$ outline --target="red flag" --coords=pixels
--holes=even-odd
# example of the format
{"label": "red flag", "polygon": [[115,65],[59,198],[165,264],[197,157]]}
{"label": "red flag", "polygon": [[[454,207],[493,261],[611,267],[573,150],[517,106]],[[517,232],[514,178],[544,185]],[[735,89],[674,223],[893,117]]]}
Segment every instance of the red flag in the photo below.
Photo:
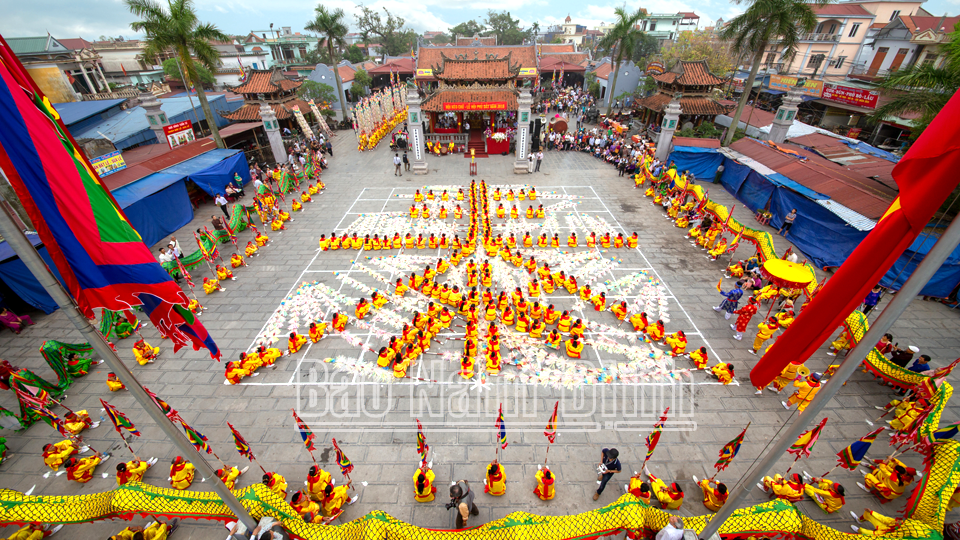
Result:
{"label": "red flag", "polygon": [[121,69],[124,76],[125,77],[127,77],[127,74],[124,67],[122,63],[121,64]]}
{"label": "red flag", "polygon": [[801,363],[808,359],[858,305],[904,251],[912,243],[960,181],[956,171],[960,169],[960,122],[960,91],[952,98],[894,169],[893,175],[900,189],[900,194],[874,228],[852,253],[796,320],[759,361],[751,372],[751,384],[757,388],[767,386],[790,362]]}
{"label": "red flag", "polygon": [[553,413],[545,429],[544,434],[548,439],[551,444],[554,443],[557,435],[557,427],[558,409],[559,401],[556,401]]}

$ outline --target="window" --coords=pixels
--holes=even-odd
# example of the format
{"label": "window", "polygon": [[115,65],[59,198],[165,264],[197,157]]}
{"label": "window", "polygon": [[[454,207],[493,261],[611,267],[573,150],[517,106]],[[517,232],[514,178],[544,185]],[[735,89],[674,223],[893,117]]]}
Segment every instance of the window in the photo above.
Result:
{"label": "window", "polygon": [[776,62],[776,59],[777,53],[773,52],[771,52],[767,54],[766,63],[768,64],[772,64]]}
{"label": "window", "polygon": [[655,21],[651,21],[650,26],[650,30],[651,32],[656,31],[656,23]]}
{"label": "window", "polygon": [[810,57],[807,66],[813,73],[817,73],[816,72],[822,64],[825,59],[825,54],[815,54]]}
{"label": "window", "polygon": [[851,29],[848,35],[848,37],[855,37],[861,25],[860,23],[854,23],[851,27]]}
{"label": "window", "polygon": [[891,15],[890,20],[891,21],[895,20],[899,15],[900,14],[900,10],[894,10]]}
{"label": "window", "polygon": [[845,56],[841,56],[836,59],[836,60],[833,66],[834,68],[838,69],[842,68],[844,64],[847,57]]}
{"label": "window", "polygon": [[938,56],[929,54],[927,54],[922,62],[923,67],[924,66],[934,66],[937,60],[938,60]]}
{"label": "window", "polygon": [[833,34],[835,33],[837,25],[835,24],[837,23],[831,23],[831,24],[827,33],[832,35]]}

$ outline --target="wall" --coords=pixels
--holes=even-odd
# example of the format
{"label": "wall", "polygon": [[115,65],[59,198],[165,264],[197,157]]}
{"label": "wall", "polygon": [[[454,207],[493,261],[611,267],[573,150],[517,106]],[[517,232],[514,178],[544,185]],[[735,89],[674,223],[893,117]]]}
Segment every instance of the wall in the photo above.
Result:
{"label": "wall", "polygon": [[[333,71],[327,66],[319,63],[307,79],[320,83],[326,84],[332,87],[336,92],[337,86]],[[339,100],[331,105],[332,110],[336,113],[336,118],[342,121],[342,112]],[[350,90],[352,86],[352,82],[345,82],[343,86],[344,91]],[[348,101],[347,106],[349,112],[352,106]],[[341,99],[345,100],[345,96],[341,94]]]}
{"label": "wall", "polygon": [[37,64],[26,66],[28,72],[41,90],[49,99],[53,103],[76,102],[77,98],[76,94],[65,75],[56,64]]}
{"label": "wall", "polygon": [[615,98],[624,92],[633,93],[636,89],[639,83],[641,76],[641,70],[636,65],[629,61],[626,61],[621,64],[619,75],[617,76],[616,87],[613,92],[609,92],[609,84],[612,83],[614,75],[612,72],[608,75],[607,81],[600,79],[601,86],[607,89],[604,99],[605,104],[609,104],[610,100]]}
{"label": "wall", "polygon": [[[106,49],[97,51],[101,58],[102,71],[106,72],[122,72],[121,65],[128,73],[142,70],[140,63],[137,58],[141,51],[138,49],[130,48],[132,49],[120,49],[116,50]],[[151,69],[153,65],[146,65],[146,69]]]}
{"label": "wall", "polygon": [[[843,80],[856,62],[869,27],[872,23],[873,18],[863,17],[844,17],[820,16],[817,23],[827,23],[820,33],[828,33],[829,25],[834,22],[838,25],[834,33],[839,35],[839,41],[813,41],[801,42],[797,53],[785,70],[788,74],[797,74],[818,79],[833,80]],[[810,58],[817,54],[824,54],[826,58],[824,62],[828,65],[821,64],[815,74],[808,65]],[[844,63],[838,68],[834,67],[836,60],[840,57],[846,57]],[[854,24],[860,25],[856,34],[852,38],[849,34]]]}
{"label": "wall", "polygon": [[899,10],[901,15],[915,15],[921,6],[921,2],[865,2],[860,4],[864,9],[875,15],[874,23],[881,23],[885,24],[892,21],[892,15],[895,10]]}
{"label": "wall", "polygon": [[907,54],[900,65],[900,67],[905,67],[910,63],[913,58],[917,45],[909,43],[909,39],[882,39],[876,41],[873,47],[864,47],[864,51],[869,51],[869,55],[864,54],[865,59],[863,65],[863,69],[864,73],[869,70],[879,49],[883,47],[889,48],[877,74],[882,74],[888,70],[893,63],[899,49],[904,48],[908,50]]}

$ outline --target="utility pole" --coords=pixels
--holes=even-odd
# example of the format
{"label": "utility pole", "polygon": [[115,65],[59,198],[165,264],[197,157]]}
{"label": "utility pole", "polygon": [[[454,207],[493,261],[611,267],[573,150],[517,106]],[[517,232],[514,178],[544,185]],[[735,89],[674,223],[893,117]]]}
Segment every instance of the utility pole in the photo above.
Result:
{"label": "utility pole", "polygon": [[111,371],[115,373],[141,406],[172,442],[181,454],[194,464],[203,479],[209,480],[212,487],[224,503],[249,530],[253,530],[258,524],[219,478],[213,468],[155,403],[129,369],[87,318],[81,313],[71,297],[67,294],[23,233],[15,223],[5,204],[6,199],[0,197],[0,233],[35,277],[101,358],[105,360]]}
{"label": "utility pole", "polygon": [[807,407],[770,447],[758,465],[746,474],[730,493],[729,499],[711,519],[698,537],[703,540],[709,539],[738,508],[752,487],[766,475],[811,422],[815,419],[857,368],[869,352],[915,298],[960,242],[960,219],[955,219],[950,225],[856,346],[844,359],[834,374],[816,395]]}

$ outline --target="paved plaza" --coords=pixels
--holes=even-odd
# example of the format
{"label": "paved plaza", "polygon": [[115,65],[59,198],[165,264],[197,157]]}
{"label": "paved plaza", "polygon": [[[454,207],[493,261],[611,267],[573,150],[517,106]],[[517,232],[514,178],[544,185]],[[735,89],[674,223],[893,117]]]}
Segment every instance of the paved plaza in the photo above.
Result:
{"label": "paved plaza", "polygon": [[[333,141],[335,153],[322,177],[327,187],[280,233],[267,231],[271,240],[219,293],[199,298],[207,309],[200,318],[229,361],[255,346],[278,323],[284,349],[296,291],[305,284],[357,299],[365,287],[384,287],[378,276],[394,282],[402,269],[447,250],[363,252],[317,250],[319,234],[369,229],[374,232],[403,225],[414,191],[425,186],[446,186],[452,194],[475,178],[493,186],[535,185],[564,247],[569,233],[599,227],[640,236],[638,249],[597,250],[591,261],[599,283],[626,288],[634,278],[654,286],[668,333],[683,329],[689,338],[688,352],[706,345],[713,366],[718,360],[734,364],[738,382],[725,387],[684,358],[651,360],[630,384],[544,383],[515,366],[505,365],[502,376],[463,381],[450,354],[427,356],[408,374],[437,382],[370,378],[356,366],[377,357],[333,334],[235,386],[224,386],[223,365],[210,360],[205,351],[173,351],[148,324],[143,337],[164,351],[156,363],[138,367],[131,352],[133,338],[119,342],[118,349],[139,380],[178,410],[185,421],[208,437],[216,453],[231,465],[247,465],[235,452],[227,421],[242,433],[262,465],[286,477],[290,493],[302,487],[311,463],[289,411],[295,407],[317,436],[317,460],[340,482],[331,440],[334,436],[356,467],[351,475],[360,500],[344,510],[343,522],[379,509],[413,525],[436,529],[453,528],[454,513],[444,509],[449,483],[464,478],[481,491],[485,467],[495,456],[494,419],[502,402],[509,446],[500,453],[507,477],[507,495],[476,497],[481,514],[471,527],[521,510],[544,515],[576,514],[614,501],[645,456],[644,438],[664,408],[672,408],[661,441],[649,465],[652,474],[680,484],[687,496],[678,514],[688,516],[708,514],[692,478],[711,477],[719,449],[751,422],[739,455],[718,478],[732,488],[796,411],[786,411],[771,391],[756,397],[747,377],[757,358],[748,353],[759,316],[741,341],[734,340],[728,322],[711,308],[721,301],[715,289],[728,257],[714,263],[613,167],[582,152],[548,152],[538,174],[514,176],[512,156],[477,159],[479,176],[468,177],[468,160],[459,155],[431,159],[427,176],[395,175],[387,146],[358,155],[354,138],[345,131]],[[85,486],[48,473],[40,456],[42,446],[60,436],[41,422],[22,433],[5,432],[9,456],[0,469],[1,487],[43,495],[89,494],[115,488],[115,463],[130,456],[120,448]],[[893,393],[858,370],[823,412],[830,419],[812,455],[793,470],[819,475],[834,467],[837,452],[872,429],[865,420],[876,420]],[[178,453],[127,392],[107,392],[105,364],[71,385],[65,404],[99,417],[101,397],[126,413],[144,435],[132,443],[140,458],[159,457],[160,463],[146,474],[144,482],[166,487],[170,461]],[[916,345],[940,367],[960,355],[960,312],[917,298],[891,331],[901,346]],[[56,378],[37,350],[46,338],[75,344],[83,341],[61,312],[46,316],[30,313],[38,323],[19,336],[0,331],[0,357],[52,381]],[[881,509],[876,499],[855,487],[862,474],[838,469],[830,476],[848,491],[844,510],[828,517],[809,499],[796,504],[803,513],[842,531],[850,531],[849,510]],[[434,503],[415,503],[411,478],[417,466],[415,419],[424,425],[438,492]],[[595,503],[592,498],[601,448],[618,447],[623,468]],[[608,326],[595,333],[620,338],[613,314],[597,314],[560,290],[549,297],[558,307]],[[59,534],[81,540],[105,538],[126,526],[118,520],[68,526]],[[614,370],[627,359],[605,348],[587,346],[581,363],[597,370]],[[557,479],[555,500],[542,502],[533,493],[537,468],[546,458]],[[225,538],[222,525],[187,520],[176,534],[177,539]],[[382,331],[397,331],[386,323],[363,329],[350,323],[350,336],[377,350]],[[102,451],[121,442],[109,423],[83,434],[90,444]],[[209,203],[177,235],[188,253],[192,232],[220,211]],[[556,401],[560,402],[559,436],[549,452],[544,427]],[[582,247],[566,253],[540,248],[535,257],[553,257],[561,264],[590,251]],[[825,347],[806,364],[821,372],[833,361]],[[736,201],[719,186],[710,186],[710,198],[729,207]],[[883,434],[868,455],[881,458],[892,453]],[[254,464],[237,487],[259,482],[260,471]],[[0,393],[0,406],[17,409],[12,392]],[[622,296],[630,303],[643,297],[639,284]],[[884,515],[896,515],[906,497],[882,508]],[[957,407],[949,406],[940,425],[958,420]],[[768,496],[754,487],[748,504],[766,501]],[[739,203],[733,217],[756,224]],[[917,454],[906,454],[907,465],[922,467]],[[736,258],[750,256],[753,247],[744,242]],[[460,341],[440,345],[439,352],[458,350]],[[776,472],[785,471],[793,457],[784,455]],[[198,476],[191,489],[210,489]],[[239,235],[243,246],[253,235],[247,230]],[[778,253],[790,245],[776,236]],[[522,274],[504,271],[504,282]],[[452,327],[445,337],[455,338],[460,328]],[[197,269],[195,280],[210,273]]]}

